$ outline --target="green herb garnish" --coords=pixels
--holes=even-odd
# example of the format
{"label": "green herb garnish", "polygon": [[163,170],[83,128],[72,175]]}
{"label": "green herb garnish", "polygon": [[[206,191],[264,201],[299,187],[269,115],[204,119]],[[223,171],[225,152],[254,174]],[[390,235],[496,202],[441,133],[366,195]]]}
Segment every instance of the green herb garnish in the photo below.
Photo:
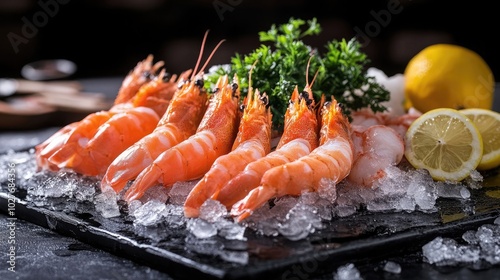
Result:
{"label": "green herb garnish", "polygon": [[[227,74],[231,76],[235,74],[239,77],[242,96],[246,96],[248,88],[248,73],[255,60],[259,60],[252,73],[252,87],[268,94],[273,117],[273,126],[278,129],[282,128],[285,114],[293,88],[298,85],[300,91],[306,84],[306,69],[311,56],[308,76],[310,84],[313,76],[318,73],[312,88],[317,103],[323,93],[329,101],[332,95],[343,105],[344,111],[348,116],[351,111],[367,107],[371,108],[375,112],[387,110],[381,103],[389,100],[389,92],[375,81],[374,77],[367,76],[365,67],[370,62],[366,55],[360,51],[361,45],[355,38],[348,41],[344,40],[332,40],[325,45],[326,51],[322,54],[317,50],[304,43],[301,39],[307,36],[317,35],[321,32],[321,28],[316,19],[309,20],[304,31],[305,20],[291,18],[288,23],[277,26],[273,24],[268,32],[259,32],[259,39],[262,45],[250,53],[243,56],[237,53],[231,59],[230,69],[221,67],[208,75],[206,84],[209,89],[216,81],[220,75]],[[272,45],[264,44],[269,41]]]}

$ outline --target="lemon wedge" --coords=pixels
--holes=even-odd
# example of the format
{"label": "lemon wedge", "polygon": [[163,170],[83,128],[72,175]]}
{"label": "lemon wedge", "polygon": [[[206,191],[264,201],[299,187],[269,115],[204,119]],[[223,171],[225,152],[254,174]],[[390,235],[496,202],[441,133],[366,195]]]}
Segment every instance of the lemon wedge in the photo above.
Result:
{"label": "lemon wedge", "polygon": [[500,165],[500,113],[491,110],[475,108],[470,109],[464,109],[459,111],[466,115],[473,122],[480,132],[483,140],[483,154],[482,159],[477,168],[479,170],[486,170],[494,168]]}
{"label": "lemon wedge", "polygon": [[408,129],[405,136],[405,156],[411,165],[418,169],[427,169],[434,180],[445,181],[461,181],[470,175],[471,171],[476,169],[481,160],[483,152],[483,146],[481,134],[478,129],[470,119],[457,110],[448,108],[441,108],[428,111],[415,120]]}

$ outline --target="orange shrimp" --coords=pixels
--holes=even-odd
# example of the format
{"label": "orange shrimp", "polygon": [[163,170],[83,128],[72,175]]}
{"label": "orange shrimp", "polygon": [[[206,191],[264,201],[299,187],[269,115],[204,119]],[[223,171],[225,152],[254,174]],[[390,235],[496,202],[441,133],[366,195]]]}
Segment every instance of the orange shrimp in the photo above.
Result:
{"label": "orange shrimp", "polygon": [[157,71],[164,65],[164,61],[159,61],[153,65],[153,55],[148,55],[146,59],[142,61],[140,61],[132,71],[130,71],[123,81],[117,96],[114,101],[114,105],[125,103],[131,100],[142,86],[150,81],[155,76]]}
{"label": "orange shrimp", "polygon": [[[332,183],[336,184],[345,178],[349,173],[351,169],[353,160],[353,144],[350,137],[351,129],[348,120],[343,114],[335,99],[332,98],[332,102],[322,107],[322,125],[320,133],[320,145],[309,154],[302,157],[292,162],[277,166],[266,171],[262,177],[259,187],[255,188],[244,198],[235,204],[231,211],[231,215],[237,216],[237,221],[240,222],[252,214],[253,211],[266,203],[271,198],[289,195],[299,195],[305,191],[317,191],[322,188],[328,186]],[[324,182],[324,178],[328,179],[328,183]]]}
{"label": "orange shrimp", "polygon": [[247,164],[256,160],[264,156],[270,152],[271,147],[270,143],[271,139],[272,115],[268,106],[267,107],[268,98],[265,92],[261,95],[257,89],[252,96],[252,91],[249,89],[245,104],[244,111],[239,126],[239,130],[231,152],[216,159],[211,168],[189,193],[184,205],[184,212],[187,217],[197,217],[199,214],[199,209],[204,202],[210,198],[216,199],[219,191],[222,186],[239,172],[244,169]]}
{"label": "orange shrimp", "polygon": [[[137,175],[155,160],[162,152],[185,140],[196,132],[207,107],[208,96],[204,88],[203,75],[203,67],[195,77],[190,77],[189,82],[183,83],[170,102],[170,105],[153,132],[147,135],[122,152],[109,166],[101,182],[101,190],[109,187],[113,188],[118,194],[123,189],[129,180],[135,179]],[[194,69],[196,71],[202,55],[207,33],[205,33],[197,64]],[[220,43],[213,51],[207,61],[208,62]],[[216,87],[221,88],[223,85],[219,83]]]}
{"label": "orange shrimp", "polygon": [[230,209],[233,204],[243,198],[253,189],[258,187],[262,176],[268,169],[294,160],[309,153],[318,146],[318,123],[314,108],[315,104],[310,86],[308,84],[300,95],[296,86],[291,97],[291,102],[285,114],[285,125],[284,130],[276,149],[265,156],[250,163],[240,173],[235,176],[222,187],[217,197],[220,202]]}
{"label": "orange shrimp", "polygon": [[[85,175],[95,176],[104,174],[107,167],[116,156],[136,141],[153,130],[158,122],[161,115],[168,105],[164,98],[170,98],[175,90],[176,76],[167,81],[163,81],[164,71],[157,75],[158,68],[162,66],[163,61],[152,65],[152,56],[148,56],[148,58],[137,65],[135,69],[128,74],[123,83],[115,100],[115,105],[107,111],[102,111],[90,114],[82,120],[65,126],[44,142],[36,147],[36,158],[39,169],[44,169],[56,171],[62,168],[68,168]],[[158,99],[153,108],[143,106],[144,104],[153,101],[150,97]],[[129,97],[135,88],[139,88],[133,97]],[[128,97],[129,101],[123,101]]]}
{"label": "orange shrimp", "polygon": [[196,133],[184,141],[169,149],[160,154],[150,165],[139,174],[125,194],[124,199],[128,202],[141,197],[147,189],[161,182],[165,187],[169,187],[178,181],[186,181],[196,179],[201,177],[208,171],[215,160],[220,156],[227,153],[231,150],[238,129],[239,117],[238,106],[239,94],[238,81],[235,75],[232,84],[228,84],[228,76],[221,76],[218,84],[222,86],[216,89],[210,98],[208,107],[198,128]]}
{"label": "orange shrimp", "polygon": [[134,97],[130,101],[133,107],[145,107],[153,109],[159,116],[162,116],[169,106],[172,98],[177,91],[179,86],[185,83],[189,78],[192,71],[190,69],[185,71],[177,79],[177,75],[168,76],[165,71],[165,69],[162,69],[156,78],[155,76],[150,82],[145,84],[139,89]]}

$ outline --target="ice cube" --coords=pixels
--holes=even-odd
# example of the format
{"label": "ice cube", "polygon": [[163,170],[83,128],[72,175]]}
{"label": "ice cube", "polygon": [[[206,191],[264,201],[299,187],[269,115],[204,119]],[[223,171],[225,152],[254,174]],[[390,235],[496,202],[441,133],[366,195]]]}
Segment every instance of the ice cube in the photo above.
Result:
{"label": "ice cube", "polygon": [[479,261],[481,252],[480,253],[480,248],[476,246],[472,246],[468,245],[467,246],[461,245],[457,247],[457,253],[455,257],[456,261],[460,264],[461,263],[465,264],[470,263],[474,263]]}
{"label": "ice cube", "polygon": [[204,220],[197,218],[193,218],[195,219],[190,219],[187,224],[187,228],[191,234],[200,239],[204,239],[209,238],[216,235],[217,233],[217,228],[211,223]]}
{"label": "ice cube", "polygon": [[321,178],[319,182],[319,187],[317,191],[319,197],[328,201],[331,203],[335,202],[335,201],[337,197],[337,190],[335,181],[328,178]]}
{"label": "ice cube", "polygon": [[118,207],[117,201],[118,197],[114,191],[106,191],[95,196],[94,199],[95,210],[103,216],[104,218],[108,218],[120,216],[119,205]]}
{"label": "ice cube", "polygon": [[400,264],[393,261],[387,261],[383,267],[384,271],[395,274],[400,274],[402,270]]}
{"label": "ice cube", "polygon": [[437,184],[436,188],[438,196],[440,197],[447,198],[463,198],[462,195],[461,190],[463,186],[459,184],[442,182],[438,184]]}
{"label": "ice cube", "polygon": [[459,258],[459,254],[458,245],[456,241],[449,238],[437,237],[422,247],[423,256],[425,261],[431,264],[442,265],[455,265],[460,262]]}
{"label": "ice cube", "polygon": [[201,205],[200,209],[200,213],[199,218],[203,219],[209,222],[214,222],[222,218],[228,214],[226,207],[221,203],[216,200],[208,199]]}
{"label": "ice cube", "polygon": [[475,245],[479,244],[479,240],[476,235],[476,231],[474,230],[469,230],[464,233],[463,232],[462,239],[465,241],[469,244],[471,245]]}
{"label": "ice cube", "polygon": [[139,200],[132,200],[128,205],[128,211],[129,215],[135,216],[134,215],[135,211],[141,207],[142,206],[142,202]]}
{"label": "ice cube", "polygon": [[246,265],[247,264],[249,259],[249,255],[248,252],[244,251],[233,251],[221,250],[218,254],[221,258],[222,259],[229,262],[238,264],[242,265]]}
{"label": "ice cube", "polygon": [[142,202],[145,203],[150,200],[156,200],[164,203],[168,200],[170,188],[165,187],[161,184],[157,184],[146,191],[141,199]]}
{"label": "ice cube", "polygon": [[428,184],[426,185],[421,185],[421,187],[418,192],[414,192],[414,199],[420,210],[426,211],[428,212],[437,210],[436,206],[435,208],[437,197],[438,199],[437,193],[434,186],[432,184]]}
{"label": "ice cube", "polygon": [[[483,181],[483,177],[481,173],[476,170],[472,170],[470,173],[469,177],[472,181],[478,183],[476,182],[481,182]],[[480,187],[480,184],[479,185]]]}
{"label": "ice cube", "polygon": [[247,240],[244,236],[245,231],[246,227],[238,223],[237,223],[230,221],[221,219],[214,225],[217,227],[219,236],[223,237],[228,240]]}
{"label": "ice cube", "polygon": [[338,268],[334,276],[334,280],[361,280],[363,279],[360,274],[359,270],[355,267],[353,263],[348,263],[348,264],[338,267]]}
{"label": "ice cube", "polygon": [[166,204],[166,207],[164,211],[163,210],[163,215],[166,223],[167,223],[170,228],[178,228],[182,227],[187,223],[187,219],[184,215],[184,213],[183,206],[179,205]]}
{"label": "ice cube", "polygon": [[76,183],[76,186],[73,192],[73,197],[77,199],[79,201],[92,201],[96,193],[96,191],[99,187],[100,182],[97,178],[93,177],[89,177],[83,176],[78,179]]}
{"label": "ice cube", "polygon": [[462,199],[469,199],[471,195],[470,191],[465,187],[461,187],[459,192]]}
{"label": "ice cube", "polygon": [[150,200],[144,204],[134,211],[134,224],[146,226],[151,226],[157,224],[161,222],[163,217],[163,212],[166,208],[165,203],[159,200]]}
{"label": "ice cube", "polygon": [[169,201],[167,201],[171,204],[179,205],[183,205],[187,197],[192,189],[196,184],[199,181],[195,180],[194,181],[176,182],[171,188],[169,194]]}
{"label": "ice cube", "polygon": [[335,215],[340,217],[344,217],[352,215],[355,213],[356,213],[357,209],[355,206],[351,205],[341,205],[335,207],[334,210]]}
{"label": "ice cube", "polygon": [[314,213],[314,209],[310,206],[301,204],[297,204],[297,206],[290,210],[286,217],[286,220],[278,225],[278,232],[287,238],[291,240],[298,240],[302,239],[306,237],[316,229],[321,227],[321,219]]}

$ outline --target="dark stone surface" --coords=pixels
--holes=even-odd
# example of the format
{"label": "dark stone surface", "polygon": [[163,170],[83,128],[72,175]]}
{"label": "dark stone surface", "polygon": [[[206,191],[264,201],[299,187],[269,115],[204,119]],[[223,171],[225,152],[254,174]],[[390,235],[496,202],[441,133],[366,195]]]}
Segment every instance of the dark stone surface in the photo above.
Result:
{"label": "dark stone surface", "polygon": [[[182,275],[186,271],[181,268],[156,263],[150,267],[147,259],[139,260],[130,255],[124,254],[117,256],[102,249],[112,250],[104,244],[100,246],[91,246],[92,242],[83,242],[72,237],[62,235],[51,229],[51,223],[45,221],[44,227],[24,221],[20,219],[16,220],[16,273],[8,272],[8,238],[10,233],[8,217],[1,211],[0,216],[0,279],[33,279],[35,274],[37,279],[170,279],[175,275]],[[423,262],[419,244],[415,242],[399,243],[401,250],[387,247],[388,256],[380,257],[380,252],[368,253],[363,257],[356,258],[353,262],[360,271],[363,279],[500,279],[500,268],[496,267],[482,270],[474,270],[464,267],[436,267]],[[286,273],[274,275],[276,279],[333,279],[333,273],[339,265],[348,262],[341,259],[332,259],[331,266],[323,267],[324,273],[320,272],[314,261],[301,262],[297,260]],[[53,133],[56,127],[32,131],[7,132],[0,134],[0,146],[4,153],[9,147],[19,150],[31,147],[36,142],[42,141]],[[382,266],[388,259],[400,264],[402,268],[401,274],[393,274],[382,271]],[[454,228],[453,237],[459,237],[465,230]],[[430,229],[435,221],[433,217],[425,222]],[[109,83],[102,82],[109,87],[116,87],[116,83]],[[74,236],[76,232],[66,231],[67,235]],[[97,84],[91,82],[90,86]],[[97,89],[103,89],[97,85]],[[269,252],[275,254],[280,252]]]}

